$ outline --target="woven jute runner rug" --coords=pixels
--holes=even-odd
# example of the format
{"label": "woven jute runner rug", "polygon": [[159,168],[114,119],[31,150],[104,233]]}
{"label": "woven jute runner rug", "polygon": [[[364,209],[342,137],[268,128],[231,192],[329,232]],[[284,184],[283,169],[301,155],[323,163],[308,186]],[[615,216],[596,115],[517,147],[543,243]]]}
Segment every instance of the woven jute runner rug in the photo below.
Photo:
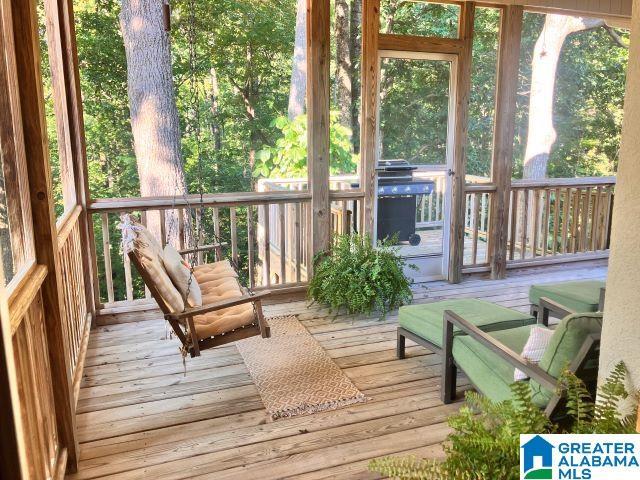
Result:
{"label": "woven jute runner rug", "polygon": [[265,408],[274,420],[279,418],[310,414],[322,411],[332,410],[352,404],[366,401],[366,397],[355,386],[294,315],[269,319],[271,330],[271,338],[266,339],[256,336],[238,342],[237,347],[261,396]]}

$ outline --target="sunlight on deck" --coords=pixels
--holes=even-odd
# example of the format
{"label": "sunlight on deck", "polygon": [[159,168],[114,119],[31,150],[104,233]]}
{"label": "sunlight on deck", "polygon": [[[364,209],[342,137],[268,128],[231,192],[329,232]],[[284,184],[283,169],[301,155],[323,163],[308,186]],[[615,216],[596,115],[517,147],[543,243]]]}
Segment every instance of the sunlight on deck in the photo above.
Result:
{"label": "sunlight on deck", "polygon": [[[80,471],[68,478],[193,478],[201,475],[215,479],[340,478],[377,478],[365,470],[370,458],[388,454],[413,454],[432,457],[441,453],[441,443],[449,432],[445,417],[460,407],[460,403],[444,406],[439,399],[440,358],[409,342],[405,361],[395,359],[397,311],[385,319],[333,315],[316,305],[308,306],[305,301],[293,301],[265,307],[267,316],[294,313],[370,401],[335,411],[270,422],[242,359],[234,345],[207,350],[200,358],[186,360],[186,377],[176,338],[166,339],[167,331],[161,319],[99,327],[92,332],[78,407],[77,425],[81,447]],[[477,297],[523,311],[528,311],[528,291],[530,284],[579,279],[604,279],[607,270],[604,262],[538,268],[512,272],[507,280],[492,281],[475,275],[456,286],[439,281],[415,286],[415,302],[429,302],[445,298]]]}

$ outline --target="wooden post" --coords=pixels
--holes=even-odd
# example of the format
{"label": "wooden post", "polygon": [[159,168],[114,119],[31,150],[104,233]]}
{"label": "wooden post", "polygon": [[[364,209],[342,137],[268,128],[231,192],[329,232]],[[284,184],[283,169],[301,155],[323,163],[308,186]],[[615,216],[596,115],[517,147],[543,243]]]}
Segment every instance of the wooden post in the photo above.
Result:
{"label": "wooden post", "polygon": [[17,383],[9,312],[6,291],[4,286],[5,280],[2,263],[0,261],[0,402],[3,406],[0,410],[0,455],[0,470],[6,478],[19,479],[28,478],[29,470],[26,457],[24,435],[20,410],[19,387]]}
{"label": "wooden post", "polygon": [[[330,95],[329,85],[330,51],[330,0],[307,0],[308,11],[307,20],[307,69],[308,75],[307,90],[308,162],[309,188],[311,195],[311,238],[312,256],[329,249],[330,239],[329,165],[330,159],[329,135]],[[312,268],[311,263],[307,268]]]}
{"label": "wooden post", "polygon": [[465,188],[469,101],[470,95],[473,34],[475,6],[475,2],[463,2],[461,9],[459,32],[459,37],[462,43],[462,48],[458,58],[458,69],[456,79],[456,103],[454,135],[453,173],[451,185],[451,209],[450,222],[449,265],[448,278],[451,283],[459,283],[461,279],[461,272],[464,254],[465,214]]}
{"label": "wooden post", "polygon": [[377,114],[379,69],[378,46],[380,23],[380,0],[363,0],[362,39],[361,82],[361,145],[360,174],[360,186],[364,193],[362,214],[364,225],[364,233],[368,233],[373,237],[375,210],[375,188],[376,184],[375,173],[377,158]]}
{"label": "wooden post", "polygon": [[77,471],[78,447],[75,435],[75,403],[73,399],[73,384],[66,340],[63,330],[61,305],[62,291],[59,273],[60,266],[57,244],[57,235],[52,192],[52,184],[42,85],[37,17],[35,1],[12,0],[13,24],[19,94],[23,124],[25,149],[34,231],[36,262],[47,267],[48,273],[42,287],[42,294],[51,369],[52,385],[56,410],[56,419],[62,447],[68,450],[68,471]]}
{"label": "wooden post", "polygon": [[100,302],[97,275],[97,259],[92,219],[87,209],[90,199],[86,153],[83,113],[77,50],[75,24],[73,9],[73,0],[61,0],[57,2],[59,27],[65,89],[65,94],[69,137],[72,159],[74,178],[75,203],[82,207],[82,212],[79,219],[81,243],[88,246],[83,252],[83,271],[86,300],[89,310],[95,318],[95,309]]}
{"label": "wooden post", "polygon": [[505,6],[502,13],[499,44],[496,91],[495,122],[493,141],[492,180],[496,187],[491,204],[489,235],[492,239],[489,257],[491,268],[491,278],[496,279],[506,278],[509,204],[513,159],[513,146],[517,87],[523,13],[523,7],[516,5]]}

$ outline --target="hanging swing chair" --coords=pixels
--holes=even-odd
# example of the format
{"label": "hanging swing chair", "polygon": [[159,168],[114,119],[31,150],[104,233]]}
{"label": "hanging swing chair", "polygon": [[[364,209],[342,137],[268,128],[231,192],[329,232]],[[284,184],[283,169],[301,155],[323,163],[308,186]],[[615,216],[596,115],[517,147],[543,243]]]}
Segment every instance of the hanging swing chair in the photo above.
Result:
{"label": "hanging swing chair", "polygon": [[[262,312],[262,300],[271,293],[267,291],[254,293],[240,284],[237,273],[228,259],[195,266],[184,261],[181,255],[186,254],[195,257],[195,253],[203,250],[197,247],[178,252],[170,243],[163,247],[144,226],[135,222],[127,215],[123,217],[121,225],[125,250],[159,307],[183,346],[182,352],[193,357],[201,355],[199,351],[258,335],[268,339],[271,331]],[[211,249],[211,244],[203,249]]]}
{"label": "hanging swing chair", "polygon": [[[203,173],[200,143],[199,95],[196,74],[197,67],[195,2],[191,1],[187,24],[193,117],[193,129],[195,138],[198,170],[199,203],[196,209],[192,207],[186,194],[180,195],[187,204],[188,220],[185,226],[195,246],[179,251],[170,244],[163,247],[145,226],[134,221],[130,215],[123,215],[121,224],[123,248],[178,338],[182,343],[183,355],[200,356],[200,351],[260,334],[264,338],[270,337],[270,329],[262,312],[262,300],[271,293],[267,291],[255,293],[240,284],[237,264],[223,258],[222,251],[223,242],[213,233],[214,241],[212,245],[199,246],[198,241],[203,238],[201,213],[205,207],[203,197]],[[217,258],[214,262],[196,265],[198,258],[203,258],[203,252],[214,250]],[[167,225],[169,233],[177,231],[175,216],[171,216],[172,222]],[[185,191],[176,185],[173,208],[179,191]],[[195,232],[191,232],[191,220],[195,220]],[[165,28],[171,24],[166,18]],[[183,255],[190,259],[189,263],[184,260]]]}

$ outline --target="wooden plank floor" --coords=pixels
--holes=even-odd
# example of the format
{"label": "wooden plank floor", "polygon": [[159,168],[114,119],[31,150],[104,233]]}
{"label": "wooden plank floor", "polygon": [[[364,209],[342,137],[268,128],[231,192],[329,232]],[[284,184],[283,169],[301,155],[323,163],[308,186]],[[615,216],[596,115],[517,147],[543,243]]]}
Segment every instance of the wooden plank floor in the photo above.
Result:
{"label": "wooden plank floor", "polygon": [[[441,454],[441,443],[448,433],[446,417],[461,405],[443,406],[439,400],[439,358],[410,343],[407,360],[395,359],[396,311],[384,320],[359,316],[333,315],[316,305],[308,306],[305,301],[294,301],[267,306],[267,316],[295,313],[355,384],[370,398],[369,402],[330,412],[269,422],[257,391],[235,346],[231,345],[207,351],[198,359],[186,359],[186,377],[176,339],[167,339],[163,320],[156,319],[98,327],[92,332],[78,405],[77,425],[81,444],[80,472],[69,478],[166,479],[199,478],[232,479],[266,479],[376,478],[365,470],[368,459],[389,454],[411,454],[433,457]],[[478,297],[523,311],[528,309],[527,292],[530,284],[575,279],[604,279],[607,264],[598,262],[512,271],[507,280],[493,281],[474,275],[458,285],[434,282],[415,286],[415,302],[430,302],[445,298]]]}

